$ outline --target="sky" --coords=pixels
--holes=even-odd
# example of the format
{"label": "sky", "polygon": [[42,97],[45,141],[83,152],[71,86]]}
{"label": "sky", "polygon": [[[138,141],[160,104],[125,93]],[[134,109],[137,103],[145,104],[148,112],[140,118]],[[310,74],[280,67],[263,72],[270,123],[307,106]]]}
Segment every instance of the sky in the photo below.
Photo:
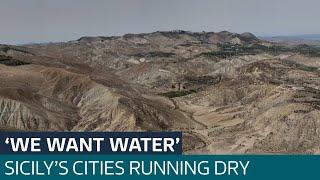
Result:
{"label": "sky", "polygon": [[319,21],[320,13],[319,9],[320,5],[320,0],[0,0],[0,44],[17,44],[43,42],[52,42],[65,41],[77,39],[83,36],[105,36],[122,35],[128,33],[141,33],[159,31],[175,30],[200,31],[211,31],[216,32],[224,30],[240,33],[245,32],[251,32],[258,36],[294,35],[303,34],[320,34],[320,25]]}

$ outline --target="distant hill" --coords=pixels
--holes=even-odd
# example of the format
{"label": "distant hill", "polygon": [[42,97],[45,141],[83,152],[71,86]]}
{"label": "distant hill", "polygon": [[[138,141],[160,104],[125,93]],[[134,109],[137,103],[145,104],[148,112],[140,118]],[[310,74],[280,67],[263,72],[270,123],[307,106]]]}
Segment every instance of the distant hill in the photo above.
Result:
{"label": "distant hill", "polygon": [[304,44],[320,46],[320,34],[305,34],[307,35],[303,35],[285,36],[277,36],[261,37],[259,38],[266,40],[274,42],[286,44],[293,45]]}
{"label": "distant hill", "polygon": [[302,35],[286,36],[275,36],[270,38],[281,39],[290,39],[288,40],[292,39],[299,40],[297,39],[302,40],[320,40],[320,34],[305,34],[307,35]]}

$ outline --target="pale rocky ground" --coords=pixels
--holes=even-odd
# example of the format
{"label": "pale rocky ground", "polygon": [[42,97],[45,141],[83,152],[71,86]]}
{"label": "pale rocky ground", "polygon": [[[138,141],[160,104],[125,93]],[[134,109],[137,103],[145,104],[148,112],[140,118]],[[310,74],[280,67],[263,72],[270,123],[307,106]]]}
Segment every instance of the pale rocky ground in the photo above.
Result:
{"label": "pale rocky ground", "polygon": [[[301,153],[320,154],[320,58],[307,56],[296,53],[273,54],[266,52],[222,58],[204,56],[203,53],[219,50],[218,43],[227,43],[243,45],[254,44],[273,45],[267,42],[259,40],[249,33],[237,34],[227,32],[213,33],[158,32],[149,34],[127,35],[120,37],[85,37],[78,40],[64,43],[40,44],[21,46],[0,46],[0,55],[27,63],[14,66],[0,64],[0,130],[35,131],[184,131],[184,153],[210,154],[275,153]],[[162,94],[179,90],[184,91],[193,90],[191,94],[179,97],[168,98]]]}

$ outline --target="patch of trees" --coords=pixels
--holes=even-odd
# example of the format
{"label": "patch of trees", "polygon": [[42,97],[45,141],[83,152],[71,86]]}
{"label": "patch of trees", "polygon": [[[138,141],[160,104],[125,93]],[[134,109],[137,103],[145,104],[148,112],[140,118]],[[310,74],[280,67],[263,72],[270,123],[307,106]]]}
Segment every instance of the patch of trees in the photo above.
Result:
{"label": "patch of trees", "polygon": [[310,72],[314,72],[318,71],[318,67],[308,66],[303,64],[297,63],[293,61],[288,60],[284,60],[280,62],[288,66],[301,70]]}
{"label": "patch of trees", "polygon": [[278,55],[282,53],[287,53],[292,52],[310,56],[313,57],[320,57],[320,48],[315,46],[304,45],[300,45],[293,47],[289,47],[276,45],[270,46],[266,46],[259,44],[240,45],[228,43],[223,43],[225,44],[218,44],[219,50],[200,54],[208,57],[227,58],[238,56],[249,55],[253,55],[261,53],[267,53],[275,55]]}
{"label": "patch of trees", "polygon": [[216,84],[220,82],[222,77],[220,76],[222,75],[218,75],[214,76],[185,76],[185,81],[187,81],[187,82],[192,84],[209,85]]}
{"label": "patch of trees", "polygon": [[9,50],[18,51],[19,52],[33,54],[29,52],[28,51],[21,47],[21,48],[14,47],[5,45],[6,46],[0,46],[0,51],[7,53]]}
{"label": "patch of trees", "polygon": [[158,94],[169,98],[171,98],[180,97],[188,95],[197,92],[194,90],[187,90],[185,91],[171,91],[164,93],[162,93]]}
{"label": "patch of trees", "polygon": [[158,57],[167,58],[171,57],[175,55],[174,53],[167,52],[155,51],[151,51],[153,52],[144,53],[140,53],[132,55],[139,58],[144,58],[142,57],[147,58],[145,57],[149,58]]}
{"label": "patch of trees", "polygon": [[311,46],[307,45],[303,44],[305,45],[299,45],[293,48],[293,51],[300,53],[300,54],[307,55],[311,57],[320,57],[320,48],[316,46]]}
{"label": "patch of trees", "polygon": [[218,51],[214,51],[201,54],[202,55],[210,57],[227,58],[233,57],[235,56],[252,55],[260,53],[266,50],[267,48],[267,47],[260,45],[256,44],[252,45],[242,45],[227,43],[223,43],[225,44],[218,44],[219,49]]}
{"label": "patch of trees", "polygon": [[0,64],[6,65],[9,66],[17,66],[30,64],[31,63],[24,62],[16,59],[12,59],[14,58],[8,56],[0,55]]}

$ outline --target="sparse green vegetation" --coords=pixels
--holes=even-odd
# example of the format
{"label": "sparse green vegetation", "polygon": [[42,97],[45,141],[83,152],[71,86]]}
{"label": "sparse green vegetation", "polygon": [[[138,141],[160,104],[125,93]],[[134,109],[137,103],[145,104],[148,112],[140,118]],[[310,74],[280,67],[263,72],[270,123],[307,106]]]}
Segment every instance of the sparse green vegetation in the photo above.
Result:
{"label": "sparse green vegetation", "polygon": [[167,58],[175,55],[174,53],[170,53],[158,51],[152,51],[154,52],[142,53],[134,54],[133,56],[140,58],[147,57],[151,58],[156,57],[160,57]]}
{"label": "sparse green vegetation", "polygon": [[16,51],[24,53],[33,54],[29,52],[23,48],[18,48],[10,46],[0,46],[0,51],[2,51],[6,53],[10,50]]}
{"label": "sparse green vegetation", "polygon": [[293,51],[297,52],[301,54],[310,56],[311,57],[320,57],[320,48],[315,46],[303,45],[298,45],[300,46],[295,46],[297,47],[293,48]]}
{"label": "sparse green vegetation", "polygon": [[0,64],[3,64],[9,66],[15,66],[26,65],[30,63],[24,62],[16,59],[12,59],[14,58],[8,56],[0,55]]}
{"label": "sparse green vegetation", "polygon": [[285,52],[289,52],[290,50],[289,48],[282,46],[269,46],[271,47],[260,45],[260,44],[240,45],[236,45],[228,43],[224,44],[218,44],[219,48],[219,51],[214,51],[200,54],[202,55],[210,57],[226,58],[230,57],[248,55],[253,55],[265,52],[267,53],[274,54],[279,54]]}
{"label": "sparse green vegetation", "polygon": [[307,92],[314,94],[314,96],[318,97],[319,99],[320,97],[320,90],[308,87],[309,88],[305,88]]}
{"label": "sparse green vegetation", "polygon": [[293,97],[296,98],[305,98],[307,96],[304,94],[297,94]]}
{"label": "sparse green vegetation", "polygon": [[6,53],[10,50],[10,47],[8,46],[2,46],[4,47],[0,47],[0,51],[2,51]]}
{"label": "sparse green vegetation", "polygon": [[195,90],[188,90],[186,91],[172,91],[164,93],[158,94],[160,95],[168,97],[168,98],[172,98],[185,96],[196,92]]}
{"label": "sparse green vegetation", "polygon": [[272,45],[274,46],[265,46],[260,44],[240,45],[236,45],[228,43],[224,43],[226,44],[218,44],[219,50],[220,51],[214,51],[200,54],[202,55],[210,57],[226,58],[230,57],[246,55],[254,55],[259,53],[263,53],[263,52],[275,55],[278,55],[282,53],[286,53],[291,52],[298,53],[309,56],[314,57],[320,57],[320,48],[315,46],[303,45],[301,45],[291,48],[284,46]]}
{"label": "sparse green vegetation", "polygon": [[247,46],[237,45],[235,45],[227,43],[225,44],[218,44],[220,50],[218,51],[214,51],[200,54],[202,55],[210,57],[226,58],[231,57],[243,55],[255,54],[251,48]]}
{"label": "sparse green vegetation", "polygon": [[293,61],[288,60],[285,60],[281,61],[282,63],[291,67],[293,67],[297,69],[310,72],[314,72],[318,71],[318,68],[317,67],[309,66],[303,64],[297,63]]}

